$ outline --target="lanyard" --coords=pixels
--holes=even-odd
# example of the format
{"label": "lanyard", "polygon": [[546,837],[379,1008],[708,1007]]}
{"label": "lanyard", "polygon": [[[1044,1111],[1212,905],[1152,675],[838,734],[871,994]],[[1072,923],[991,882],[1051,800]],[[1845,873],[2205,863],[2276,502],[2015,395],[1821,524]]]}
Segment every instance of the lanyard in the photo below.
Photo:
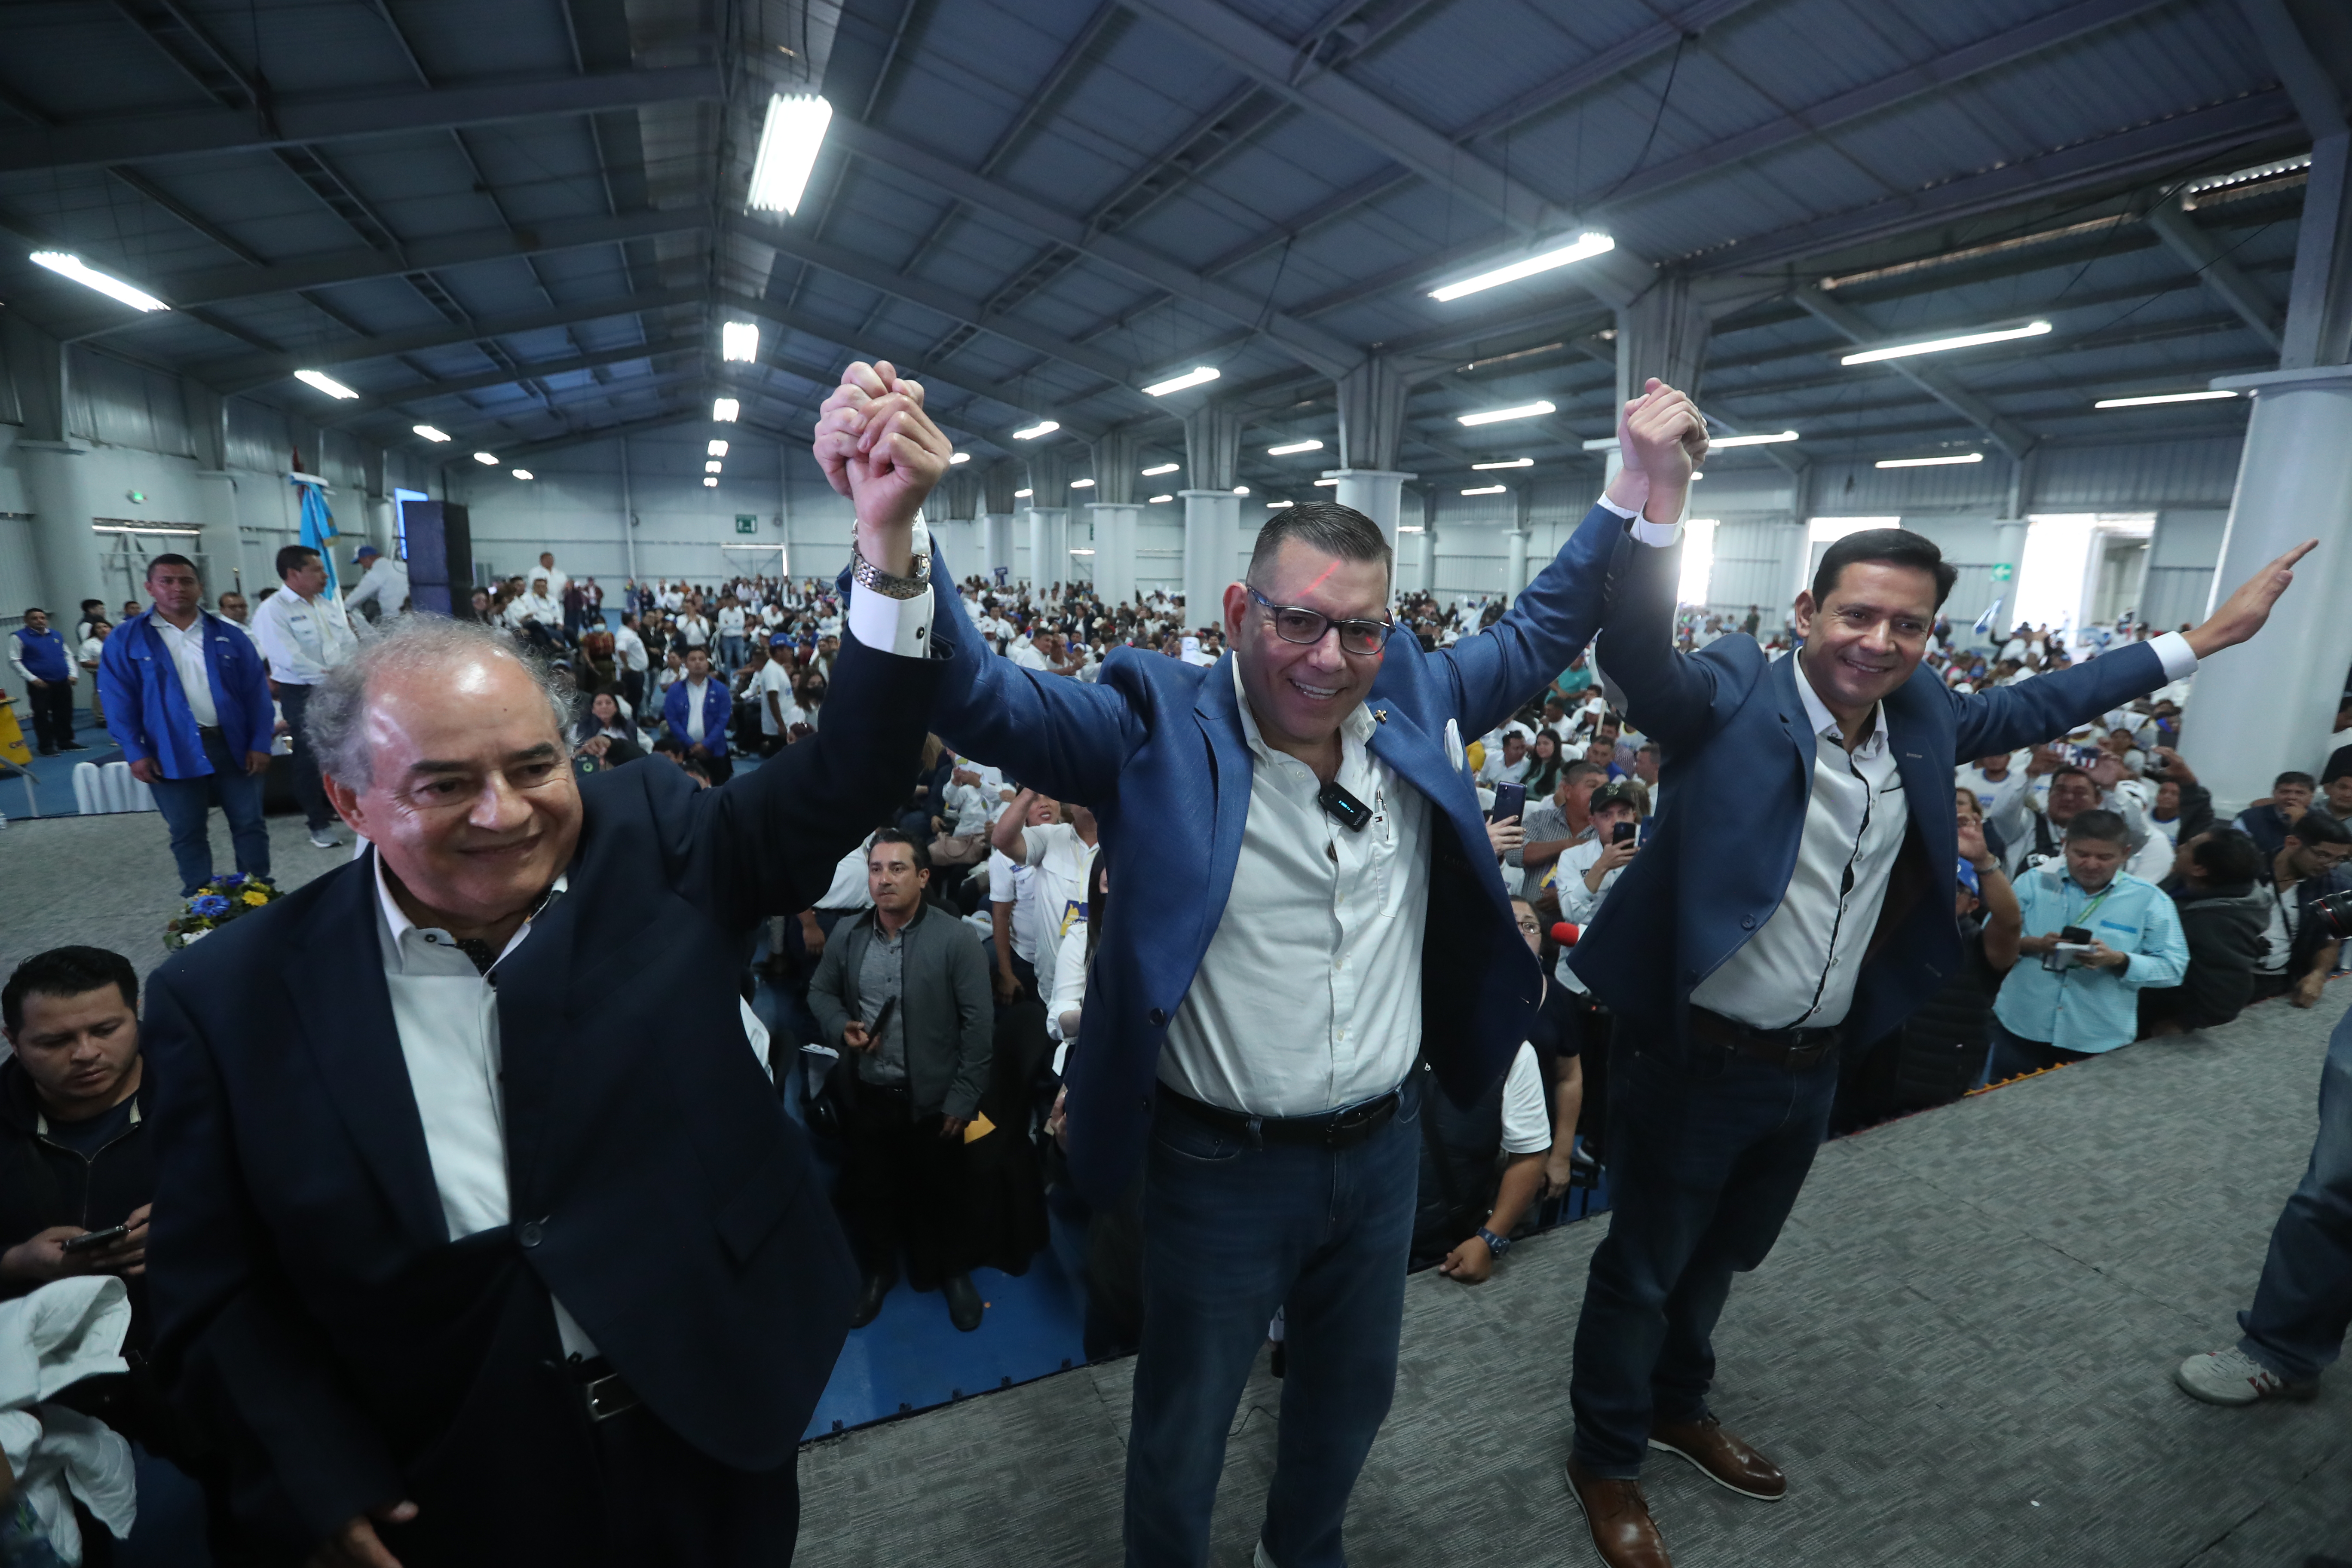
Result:
{"label": "lanyard", "polygon": [[2114,890],[2112,885],[2107,889],[2103,890],[2087,904],[2069,923],[2086,923],[2094,913],[2100,908]]}

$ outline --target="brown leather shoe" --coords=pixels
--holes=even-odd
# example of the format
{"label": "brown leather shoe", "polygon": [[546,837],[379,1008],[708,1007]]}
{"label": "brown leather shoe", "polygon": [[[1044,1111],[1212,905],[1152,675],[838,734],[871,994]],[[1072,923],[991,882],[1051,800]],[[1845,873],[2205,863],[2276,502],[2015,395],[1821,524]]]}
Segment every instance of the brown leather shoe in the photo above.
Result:
{"label": "brown leather shoe", "polygon": [[1584,1514],[1596,1552],[1606,1568],[1671,1568],[1671,1563],[1638,1481],[1591,1476],[1572,1457],[1565,1467],[1571,1493]]}
{"label": "brown leather shoe", "polygon": [[1783,1472],[1710,1415],[1692,1422],[1654,1422],[1648,1446],[1686,1458],[1721,1486],[1747,1497],[1769,1501],[1780,1501],[1786,1494],[1787,1481]]}

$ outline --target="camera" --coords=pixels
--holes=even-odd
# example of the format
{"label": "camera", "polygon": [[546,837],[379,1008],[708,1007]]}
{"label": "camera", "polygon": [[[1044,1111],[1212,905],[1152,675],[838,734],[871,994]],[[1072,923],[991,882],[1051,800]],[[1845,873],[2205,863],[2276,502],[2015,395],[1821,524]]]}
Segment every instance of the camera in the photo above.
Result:
{"label": "camera", "polygon": [[2328,940],[2338,941],[2352,937],[2352,889],[2334,893],[2314,901],[2309,910]]}

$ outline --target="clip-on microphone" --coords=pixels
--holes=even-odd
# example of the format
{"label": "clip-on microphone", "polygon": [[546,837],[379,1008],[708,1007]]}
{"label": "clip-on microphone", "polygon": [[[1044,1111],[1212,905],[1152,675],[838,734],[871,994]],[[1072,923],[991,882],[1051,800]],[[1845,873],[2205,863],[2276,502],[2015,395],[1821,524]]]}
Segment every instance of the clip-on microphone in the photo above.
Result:
{"label": "clip-on microphone", "polygon": [[1324,811],[1340,822],[1351,831],[1360,832],[1370,821],[1372,814],[1369,807],[1334,780],[1324,784],[1318,796],[1318,803]]}

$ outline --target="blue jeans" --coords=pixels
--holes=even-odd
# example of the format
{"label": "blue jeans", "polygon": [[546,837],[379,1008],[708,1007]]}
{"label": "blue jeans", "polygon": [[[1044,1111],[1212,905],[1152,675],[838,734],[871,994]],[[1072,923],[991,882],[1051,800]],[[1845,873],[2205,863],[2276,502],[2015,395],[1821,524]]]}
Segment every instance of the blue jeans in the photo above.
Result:
{"label": "blue jeans", "polygon": [[746,656],[746,640],[742,635],[729,635],[719,637],[721,661],[724,668],[730,673],[744,663]]}
{"label": "blue jeans", "polygon": [[1638,1477],[1654,1421],[1685,1421],[1704,1416],[1715,1367],[1711,1336],[1736,1273],[1758,1268],[1778,1237],[1825,1133],[1839,1076],[1834,1057],[1799,1072],[1697,1047],[1699,1062],[1684,1069],[1652,1053],[1624,1052],[1613,1058],[1609,1131],[1612,1202],[1609,1233],[1593,1255],[1575,1342],[1570,1393],[1575,1426],[1572,1452],[1582,1468],[1601,1478]]}
{"label": "blue jeans", "polygon": [[1264,1144],[1213,1130],[1162,1098],[1158,1108],[1144,1180],[1144,1329],[1136,1375],[1126,1479],[1125,1542],[1128,1568],[1199,1568],[1208,1561],[1211,1516],[1233,1417],[1251,1366],[1277,1308],[1286,1310],[1286,1365],[1278,1425],[1277,1460],[1260,1539],[1279,1568],[1335,1568],[1344,1563],[1340,1532],[1350,1491],[1391,1400],[1419,1164],[1420,1107],[1411,1079],[1400,1111],[1375,1135],[1348,1149]]}
{"label": "blue jeans", "polygon": [[2319,1098],[2319,1128],[2306,1173],[2276,1223],[2252,1308],[2240,1314],[2242,1351],[2293,1383],[2313,1381],[2339,1356],[2352,1316],[2352,1011],[2334,1029],[2323,1070]]}
{"label": "blue jeans", "polygon": [[1979,1086],[2088,1059],[2093,1053],[2074,1050],[2017,1036],[1994,1018],[1989,1020],[1990,1043],[1984,1077],[1979,1081]]}
{"label": "blue jeans", "polygon": [[150,788],[169,829],[171,849],[182,881],[184,897],[191,896],[213,876],[207,826],[210,805],[219,804],[231,829],[236,870],[267,879],[270,871],[270,849],[263,815],[265,778],[247,774],[243,754],[232,756],[220,730],[202,731],[204,751],[215,772],[179,780],[159,778]]}

